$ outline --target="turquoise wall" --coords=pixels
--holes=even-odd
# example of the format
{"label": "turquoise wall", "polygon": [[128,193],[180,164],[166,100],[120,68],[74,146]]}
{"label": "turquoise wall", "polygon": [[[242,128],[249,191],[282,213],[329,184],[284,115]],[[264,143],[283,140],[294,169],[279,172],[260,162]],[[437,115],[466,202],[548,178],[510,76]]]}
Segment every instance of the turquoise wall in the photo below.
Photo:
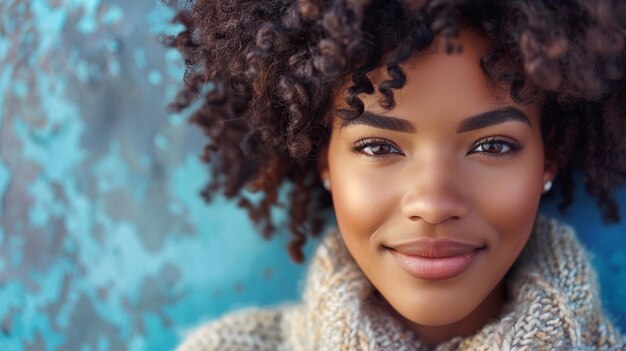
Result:
{"label": "turquoise wall", "polygon": [[[0,350],[168,350],[174,347],[188,328],[245,305],[267,305],[298,298],[303,268],[290,263],[284,247],[288,236],[284,232],[271,242],[261,241],[244,214],[231,203],[219,198],[209,206],[203,203],[198,193],[208,176],[197,156],[204,142],[200,132],[186,123],[184,115],[166,114],[166,106],[181,86],[182,68],[179,53],[162,47],[155,38],[160,33],[174,33],[178,30],[168,23],[174,13],[157,0],[0,0]],[[606,307],[626,330],[626,223],[604,228],[590,199],[581,194],[576,207],[562,217],[573,224],[595,254],[594,264],[600,270]],[[626,207],[626,192],[620,192],[621,203]],[[546,204],[545,211],[555,213],[553,204]]]}

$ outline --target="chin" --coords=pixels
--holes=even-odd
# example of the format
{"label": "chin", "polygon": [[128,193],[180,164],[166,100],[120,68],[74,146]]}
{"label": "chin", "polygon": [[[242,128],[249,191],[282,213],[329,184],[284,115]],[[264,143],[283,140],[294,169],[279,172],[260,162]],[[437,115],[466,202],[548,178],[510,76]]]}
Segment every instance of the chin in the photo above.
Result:
{"label": "chin", "polygon": [[409,308],[393,308],[407,321],[421,326],[438,327],[451,325],[461,321],[469,316],[473,309],[478,306],[468,305],[467,303],[461,304],[451,304],[444,301],[439,302],[432,302],[418,306],[414,305]]}
{"label": "chin", "polygon": [[[436,327],[449,326],[470,319],[483,319],[475,313],[482,304],[497,296],[497,288],[490,290],[481,289],[464,281],[442,281],[436,284],[428,283],[413,283],[403,287],[397,286],[393,289],[381,292],[390,306],[398,316],[407,322],[421,326]],[[486,313],[496,313],[494,310]]]}

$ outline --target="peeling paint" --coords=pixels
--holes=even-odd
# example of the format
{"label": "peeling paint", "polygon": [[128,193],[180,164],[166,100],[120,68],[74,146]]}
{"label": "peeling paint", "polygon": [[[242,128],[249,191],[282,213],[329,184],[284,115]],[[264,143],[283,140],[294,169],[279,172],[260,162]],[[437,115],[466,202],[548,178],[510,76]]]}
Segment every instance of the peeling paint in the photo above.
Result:
{"label": "peeling paint", "polygon": [[102,15],[101,20],[103,24],[109,25],[122,21],[124,14],[123,10],[119,7],[119,6],[115,5],[107,9],[105,13]]}
{"label": "peeling paint", "polygon": [[149,72],[148,76],[148,80],[151,84],[156,86],[160,85],[163,80],[162,76],[161,76],[160,72],[156,71],[157,70],[153,70]]}
{"label": "peeling paint", "polygon": [[[11,175],[10,171],[5,163],[0,159],[0,214],[1,216],[3,212],[4,202],[4,195],[9,185],[10,179],[11,181]],[[0,226],[0,234],[2,228]]]}

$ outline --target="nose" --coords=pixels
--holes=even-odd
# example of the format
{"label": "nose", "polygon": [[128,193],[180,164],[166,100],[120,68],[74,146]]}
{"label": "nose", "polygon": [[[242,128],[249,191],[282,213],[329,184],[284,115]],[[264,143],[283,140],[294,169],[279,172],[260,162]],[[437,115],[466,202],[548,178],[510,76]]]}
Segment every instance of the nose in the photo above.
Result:
{"label": "nose", "polygon": [[401,202],[402,214],[411,221],[423,220],[431,224],[439,224],[451,220],[463,218],[469,213],[470,207],[463,190],[464,186],[464,178],[463,173],[448,164],[434,161],[414,168],[408,175],[406,179],[406,187]]}

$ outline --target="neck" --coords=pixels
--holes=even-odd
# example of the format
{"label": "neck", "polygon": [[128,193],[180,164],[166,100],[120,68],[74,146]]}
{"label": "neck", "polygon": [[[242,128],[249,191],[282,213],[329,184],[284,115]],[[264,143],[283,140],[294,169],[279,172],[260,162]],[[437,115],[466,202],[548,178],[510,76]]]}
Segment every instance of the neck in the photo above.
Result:
{"label": "neck", "polygon": [[497,317],[506,301],[506,287],[503,279],[492,291],[482,303],[473,311],[463,319],[452,324],[441,326],[428,326],[416,324],[395,313],[399,317],[403,320],[408,327],[416,334],[422,343],[429,347],[433,347],[438,345],[455,337],[464,337],[472,335],[476,333],[481,329],[491,320]]}

